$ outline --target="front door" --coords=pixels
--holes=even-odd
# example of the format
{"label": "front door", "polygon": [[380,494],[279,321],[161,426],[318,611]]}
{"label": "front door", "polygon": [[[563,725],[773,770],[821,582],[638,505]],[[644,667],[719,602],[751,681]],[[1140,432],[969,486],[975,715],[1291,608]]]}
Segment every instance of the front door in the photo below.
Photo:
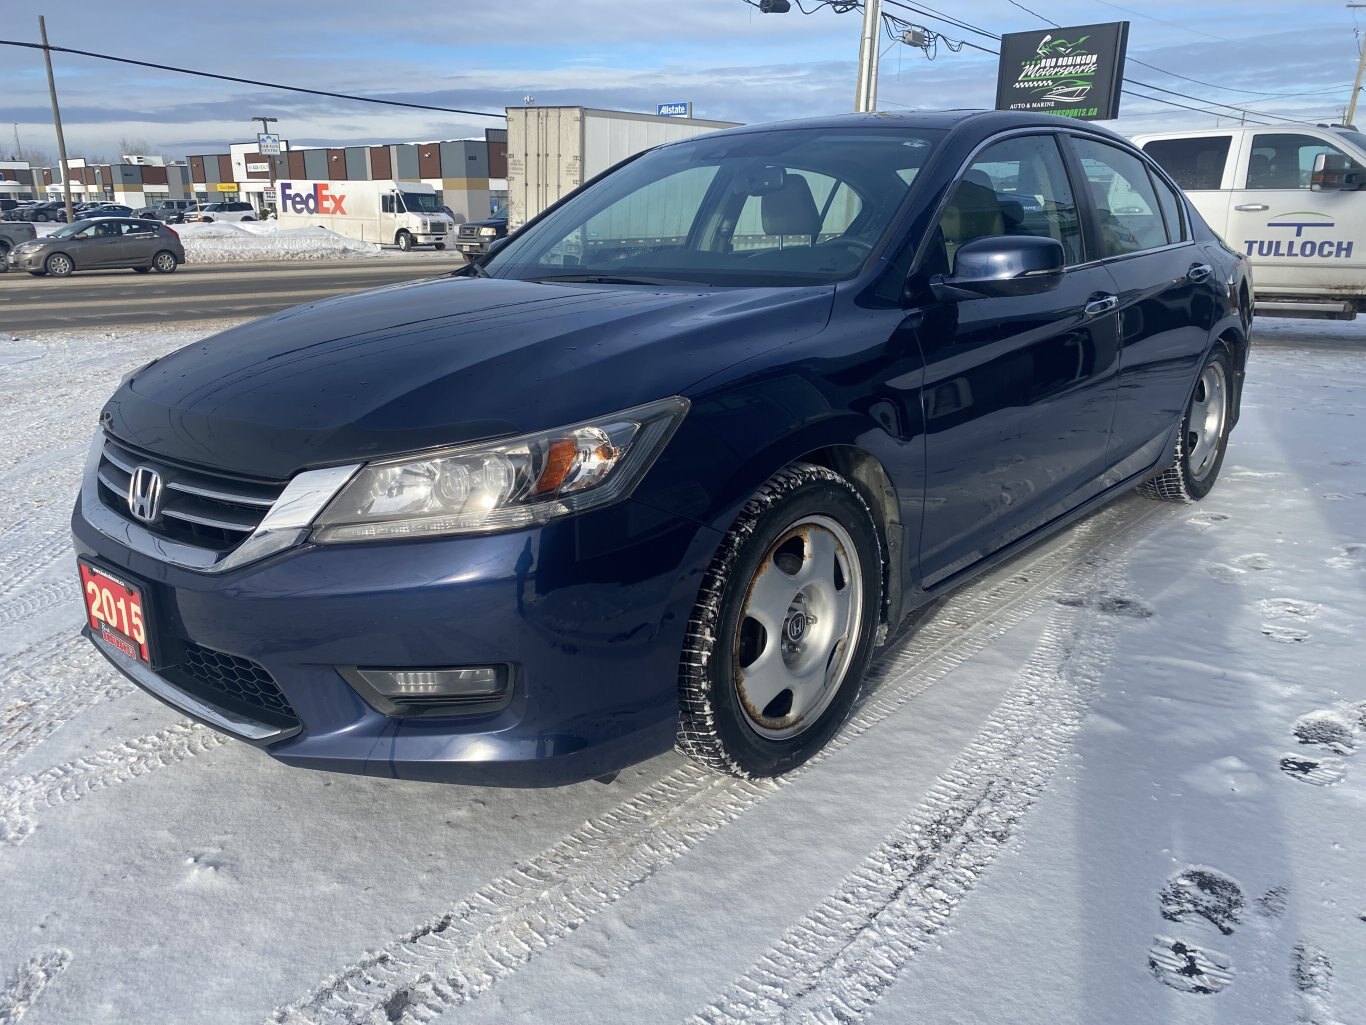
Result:
{"label": "front door", "polygon": [[923,404],[926,423],[926,497],[920,552],[922,578],[928,587],[947,579],[1030,530],[1043,510],[1070,499],[1102,475],[1113,408],[1118,337],[1112,279],[1102,265],[1089,263],[1076,201],[1055,134],[1016,135],[990,145],[973,160],[944,211],[919,273],[924,277],[951,269],[956,249],[975,238],[1026,234],[1054,238],[1063,245],[1068,268],[1058,288],[1037,295],[926,304],[917,331],[926,364]]}
{"label": "front door", "polygon": [[1366,295],[1366,193],[1333,191],[1312,192],[1309,185],[1316,155],[1324,153],[1346,156],[1359,166],[1361,162],[1325,137],[1298,132],[1270,130],[1251,135],[1241,175],[1232,193],[1226,239],[1233,248],[1243,250],[1250,258],[1259,295],[1292,294],[1322,295],[1336,293],[1354,296]]}

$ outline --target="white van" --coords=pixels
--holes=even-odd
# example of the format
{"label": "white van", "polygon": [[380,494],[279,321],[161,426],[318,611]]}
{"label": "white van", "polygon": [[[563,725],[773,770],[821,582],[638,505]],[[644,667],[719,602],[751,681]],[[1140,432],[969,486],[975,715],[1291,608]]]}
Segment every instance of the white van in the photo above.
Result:
{"label": "white van", "polygon": [[1346,127],[1287,124],[1274,126],[1245,126],[1136,136],[1133,141],[1158,162],[1183,189],[1208,223],[1231,247],[1248,255],[1252,263],[1258,314],[1354,319],[1359,310],[1366,310],[1366,190],[1366,135]]}
{"label": "white van", "polygon": [[408,250],[417,245],[430,245],[442,250],[454,228],[454,221],[445,211],[433,186],[425,183],[387,180],[291,180],[278,181],[278,219],[281,227],[322,226],[347,237]]}

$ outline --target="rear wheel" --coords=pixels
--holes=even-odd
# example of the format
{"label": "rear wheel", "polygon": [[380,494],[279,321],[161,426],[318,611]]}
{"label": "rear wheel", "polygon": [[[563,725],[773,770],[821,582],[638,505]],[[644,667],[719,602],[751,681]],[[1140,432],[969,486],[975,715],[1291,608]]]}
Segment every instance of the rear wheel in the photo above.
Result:
{"label": "rear wheel", "polygon": [[713,558],[692,614],[680,666],[679,750],[709,768],[745,778],[771,777],[787,772],[819,752],[849,714],[871,654],[880,605],[882,570],[879,537],[867,505],[849,481],[822,467],[798,463],[776,474],[747,502]]}
{"label": "rear wheel", "polygon": [[155,254],[152,261],[152,268],[161,273],[170,273],[175,271],[178,265],[177,259],[173,253],[163,250]]}
{"label": "rear wheel", "polygon": [[439,251],[446,249],[446,243],[442,242],[434,242],[434,248]]}
{"label": "rear wheel", "polygon": [[74,264],[70,257],[62,253],[57,253],[49,256],[45,262],[45,269],[47,273],[53,276],[61,277],[70,275],[74,269]]}
{"label": "rear wheel", "polygon": [[1162,472],[1139,486],[1139,493],[1152,499],[1184,503],[1199,501],[1210,492],[1220,471],[1226,448],[1231,419],[1233,379],[1229,351],[1221,342],[1215,348],[1202,369],[1180,428],[1171,464]]}
{"label": "rear wheel", "polygon": [[413,248],[414,242],[412,235],[407,231],[399,231],[396,235],[395,241],[397,246],[401,251],[408,252]]}

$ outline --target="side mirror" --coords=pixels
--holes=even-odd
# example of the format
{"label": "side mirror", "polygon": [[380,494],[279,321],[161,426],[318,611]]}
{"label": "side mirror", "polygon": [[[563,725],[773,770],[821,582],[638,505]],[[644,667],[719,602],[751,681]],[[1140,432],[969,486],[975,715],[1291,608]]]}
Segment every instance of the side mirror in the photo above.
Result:
{"label": "side mirror", "polygon": [[1315,158],[1310,187],[1312,191],[1356,191],[1361,189],[1366,182],[1366,173],[1353,161],[1343,154],[1327,153],[1319,153]]}
{"label": "side mirror", "polygon": [[947,303],[977,298],[1035,295],[1054,289],[1061,283],[1066,259],[1062,246],[1056,239],[1033,236],[992,236],[976,239],[963,245],[955,253],[952,272],[949,276],[937,275],[930,280],[930,288],[936,299]]}
{"label": "side mirror", "polygon": [[507,244],[510,239],[510,235],[505,235],[491,241],[485,254],[485,259],[492,256]]}

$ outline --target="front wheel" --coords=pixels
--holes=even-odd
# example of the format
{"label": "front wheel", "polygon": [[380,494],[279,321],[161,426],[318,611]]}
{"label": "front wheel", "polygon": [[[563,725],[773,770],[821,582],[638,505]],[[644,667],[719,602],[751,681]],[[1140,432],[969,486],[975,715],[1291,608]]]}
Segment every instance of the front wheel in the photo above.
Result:
{"label": "front wheel", "polygon": [[47,273],[55,277],[69,276],[74,271],[74,264],[70,257],[65,254],[57,253],[48,257],[45,263],[45,269]]}
{"label": "front wheel", "polygon": [[1171,464],[1159,474],[1138,486],[1139,493],[1151,499],[1184,503],[1199,501],[1211,491],[1222,465],[1231,424],[1232,386],[1231,360],[1228,349],[1221,343],[1215,347],[1202,369],[1180,427]]}
{"label": "front wheel", "polygon": [[413,248],[414,242],[412,235],[406,231],[398,231],[395,241],[398,248],[404,252],[408,252]]}
{"label": "front wheel", "polygon": [[442,242],[437,242],[433,244],[435,250],[442,251],[446,249],[446,243]]}
{"label": "front wheel", "polygon": [[798,463],[777,473],[746,503],[711,562],[691,617],[680,665],[680,715],[678,750],[707,767],[744,778],[774,777],[799,766],[823,748],[848,716],[872,651],[881,602],[882,562],[878,533],[867,505],[850,481],[823,467]]}
{"label": "front wheel", "polygon": [[175,271],[178,265],[178,261],[173,253],[163,250],[155,254],[152,261],[152,268],[159,273],[170,273]]}

